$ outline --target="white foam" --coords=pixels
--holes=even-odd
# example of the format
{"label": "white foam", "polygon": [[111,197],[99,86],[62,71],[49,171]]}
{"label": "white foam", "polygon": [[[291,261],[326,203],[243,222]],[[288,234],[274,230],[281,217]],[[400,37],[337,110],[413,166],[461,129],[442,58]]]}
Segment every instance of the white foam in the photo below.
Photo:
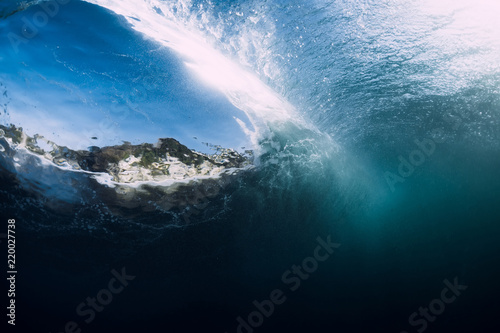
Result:
{"label": "white foam", "polygon": [[[139,188],[145,185],[167,187],[176,184],[186,184],[203,180],[212,179],[218,179],[224,174],[231,175],[244,170],[249,170],[255,167],[250,165],[240,168],[215,169],[207,174],[203,175],[177,177],[160,180],[149,180],[129,182],[119,182],[114,180],[111,174],[104,172],[99,172],[87,171],[80,168],[75,168],[74,165],[70,165],[67,161],[58,164],[54,163],[51,159],[46,156],[42,156],[29,150],[26,145],[26,136],[23,132],[23,139],[21,143],[15,144],[11,138],[5,138],[10,147],[16,152],[13,158],[15,168],[17,173],[21,174],[25,179],[37,179],[37,175],[44,169],[53,168],[72,173],[84,174],[94,179],[100,184],[112,188],[118,186],[127,188]],[[32,161],[36,160],[38,163],[24,163],[29,159]],[[26,172],[25,168],[29,168],[30,172]],[[5,147],[0,144],[3,149],[5,152]],[[138,160],[129,159],[132,162]],[[175,160],[175,158],[170,159]]]}

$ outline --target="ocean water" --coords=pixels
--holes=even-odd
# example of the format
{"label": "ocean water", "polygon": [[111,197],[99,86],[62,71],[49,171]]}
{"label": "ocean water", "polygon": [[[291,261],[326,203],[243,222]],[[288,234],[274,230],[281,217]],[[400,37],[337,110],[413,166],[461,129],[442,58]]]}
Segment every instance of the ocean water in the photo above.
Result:
{"label": "ocean water", "polygon": [[[112,0],[60,1],[1,1],[0,10],[0,85],[1,125],[15,124],[31,136],[38,134],[71,149],[155,141],[161,137],[173,137],[190,148],[209,154],[217,144],[241,152],[250,148],[255,153],[254,168],[240,173],[201,203],[185,194],[187,204],[170,210],[125,208],[95,176],[48,164],[18,154],[0,137],[0,208],[2,223],[0,248],[7,253],[7,220],[16,220],[16,327],[2,314],[7,331],[46,332],[322,332],[481,332],[498,330],[500,202],[500,6],[495,0],[425,1],[293,1]],[[129,278],[116,288],[124,271]],[[92,309],[92,297],[100,304]]]}

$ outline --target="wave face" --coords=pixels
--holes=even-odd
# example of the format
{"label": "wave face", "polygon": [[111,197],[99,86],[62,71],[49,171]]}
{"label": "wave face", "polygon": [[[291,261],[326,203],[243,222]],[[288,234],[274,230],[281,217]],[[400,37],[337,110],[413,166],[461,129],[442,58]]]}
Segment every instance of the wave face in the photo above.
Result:
{"label": "wave face", "polygon": [[[120,305],[113,303],[90,328],[89,332],[130,331],[166,326],[175,331],[237,331],[238,316],[245,317],[254,310],[253,299],[262,300],[275,288],[286,288],[280,279],[283,273],[310,253],[318,236],[331,238],[342,245],[338,254],[301,282],[299,291],[287,294],[287,302],[258,329],[263,332],[320,331],[326,327],[348,332],[414,330],[407,317],[419,306],[435,298],[444,279],[456,278],[471,287],[469,301],[454,305],[431,328],[444,333],[476,328],[475,323],[493,321],[489,296],[497,271],[498,246],[500,138],[500,7],[494,0],[426,1],[302,1],[106,0],[62,1],[6,1],[0,7],[0,103],[2,107],[0,145],[0,209],[6,218],[15,217],[26,242],[19,250],[25,261],[25,273],[43,278],[19,283],[32,293],[19,296],[36,313],[32,328],[54,331],[73,318],[86,325],[73,311],[84,294],[94,293],[90,281],[106,280],[111,265],[124,265],[137,276],[138,287]],[[191,150],[186,154],[205,154],[215,167],[224,164],[221,149],[239,154],[252,151],[252,167],[234,168],[203,180],[186,177],[182,181],[122,183],[113,179],[108,169],[78,169],[53,158],[65,149],[92,157],[94,153],[156,143],[159,138],[174,138]],[[44,158],[25,148],[26,137],[37,142],[52,157]],[[10,124],[23,129],[23,135],[7,135]],[[48,297],[47,290],[59,290],[61,295]],[[145,152],[136,156],[144,169]],[[470,299],[482,299],[480,307]]]}

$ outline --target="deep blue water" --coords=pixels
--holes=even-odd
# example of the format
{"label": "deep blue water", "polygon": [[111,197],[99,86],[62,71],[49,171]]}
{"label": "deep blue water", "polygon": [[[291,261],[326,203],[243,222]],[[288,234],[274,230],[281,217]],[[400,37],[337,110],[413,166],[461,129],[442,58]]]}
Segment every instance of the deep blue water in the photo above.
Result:
{"label": "deep blue water", "polygon": [[[254,332],[481,332],[498,330],[500,203],[500,26],[495,19],[500,10],[495,1],[424,2],[400,1],[185,1],[117,2],[97,1],[58,3],[59,10],[33,37],[15,47],[8,36],[23,35],[23,19],[30,21],[44,9],[36,2],[17,12],[20,3],[6,0],[0,7],[0,104],[4,107],[2,123],[20,125],[31,135],[39,133],[70,147],[149,142],[165,136],[175,137],[192,149],[209,151],[202,141],[234,148],[251,147],[260,153],[257,167],[224,188],[184,226],[181,211],[121,211],[85,181],[61,171],[26,166],[25,171],[41,175],[38,180],[8,168],[11,162],[6,154],[0,155],[2,229],[11,217],[17,220],[17,325],[9,331],[63,332],[67,322],[75,321],[84,332],[237,332],[239,316],[247,322],[257,302],[269,299],[272,291],[279,288],[286,298]],[[124,268],[135,277],[89,324],[75,311],[79,304],[108,286],[113,270]],[[282,275],[314,254],[319,238],[341,245],[292,291]],[[429,307],[455,279],[468,288],[430,319],[419,313],[413,326],[409,319],[421,307]],[[207,49],[192,53],[183,49],[183,42],[195,37],[203,39]],[[251,130],[262,129],[254,142],[232,117],[240,118]],[[235,65],[231,74],[211,51]],[[169,29],[170,24],[183,33],[177,41]],[[262,85],[252,86],[245,73],[250,73]],[[266,95],[270,88],[284,103]],[[190,70],[189,64],[200,65],[198,72]],[[281,115],[282,106],[291,118]]]}

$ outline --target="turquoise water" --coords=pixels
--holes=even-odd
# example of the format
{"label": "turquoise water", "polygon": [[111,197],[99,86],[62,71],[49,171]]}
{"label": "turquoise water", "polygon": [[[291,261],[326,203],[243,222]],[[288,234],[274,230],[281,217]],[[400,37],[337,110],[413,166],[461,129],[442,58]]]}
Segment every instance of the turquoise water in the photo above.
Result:
{"label": "turquoise water", "polygon": [[[61,332],[68,321],[75,321],[84,332],[152,331],[185,332],[254,332],[476,332],[496,329],[500,201],[500,112],[500,27],[496,19],[500,9],[494,1],[425,2],[405,1],[179,1],[122,2],[98,1],[60,3],[60,11],[16,49],[7,37],[0,40],[0,100],[5,109],[1,123],[22,126],[30,134],[41,133],[68,147],[151,142],[162,136],[173,136],[193,149],[209,151],[202,141],[238,149],[250,147],[258,154],[257,168],[241,175],[185,221],[185,212],[196,208],[196,203],[176,210],[148,212],[120,209],[91,180],[56,170],[37,182],[11,170],[9,156],[2,154],[1,218],[15,218],[18,226],[19,294],[19,325],[37,331]],[[89,296],[95,296],[122,267],[136,278],[88,324],[75,308]],[[319,237],[339,245],[327,260],[317,262],[308,276],[286,272],[314,255]],[[31,19],[44,8],[34,5],[1,18],[1,34],[22,34],[23,18]],[[274,305],[274,312],[249,330],[249,315],[278,288],[287,300]],[[441,291],[455,281],[468,287],[447,304]],[[7,2],[1,13],[12,13],[17,3]],[[430,319],[417,312],[432,305]],[[71,205],[60,201],[67,196],[76,198]],[[97,131],[104,119],[113,125]],[[246,132],[233,117],[240,119],[250,131]]]}

